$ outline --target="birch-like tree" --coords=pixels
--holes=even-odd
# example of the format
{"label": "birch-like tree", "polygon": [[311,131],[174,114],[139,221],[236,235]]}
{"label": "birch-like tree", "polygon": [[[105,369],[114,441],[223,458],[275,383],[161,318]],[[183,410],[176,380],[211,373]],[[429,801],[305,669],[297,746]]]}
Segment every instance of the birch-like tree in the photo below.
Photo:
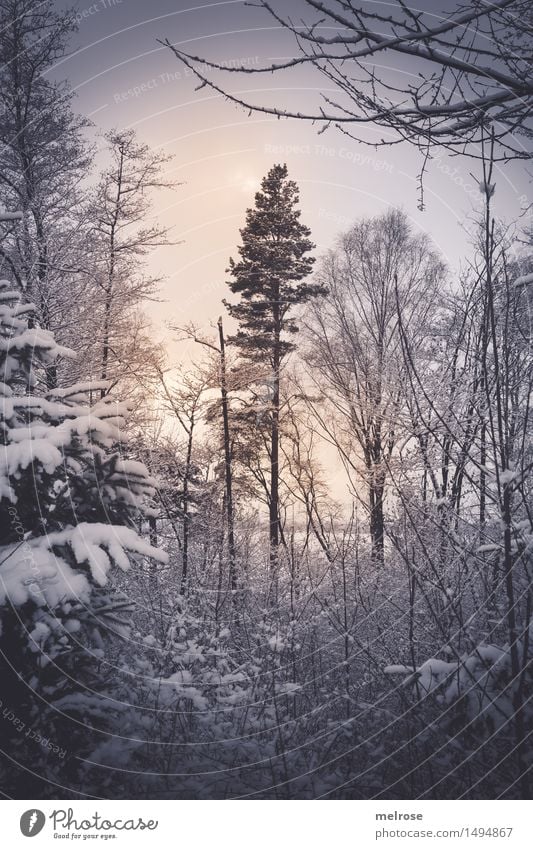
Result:
{"label": "birch-like tree", "polygon": [[154,192],[171,186],[164,174],[164,168],[169,159],[140,142],[133,131],[110,131],[105,137],[109,161],[86,205],[86,216],[88,223],[88,248],[87,262],[91,282],[87,296],[91,306],[92,319],[86,340],[86,352],[79,365],[94,378],[110,382],[112,386],[120,382],[132,391],[140,385],[146,393],[146,381],[157,380],[157,367],[161,365],[161,354],[141,309],[143,302],[156,297],[160,278],[147,271],[144,263],[148,255],[158,247],[169,244],[169,228],[152,220]]}
{"label": "birch-like tree", "polygon": [[398,319],[398,298],[413,350],[417,351],[429,336],[445,274],[443,263],[427,236],[414,234],[404,212],[392,210],[377,218],[362,220],[339,238],[336,246],[323,259],[317,277],[329,292],[324,299],[312,305],[307,330],[310,377],[322,392],[328,409],[320,416],[328,438],[337,445],[346,468],[352,478],[354,493],[360,489],[356,478],[362,474],[367,490],[366,502],[373,557],[382,563],[384,554],[385,522],[384,509],[388,468],[398,441],[407,434],[404,417],[407,389],[403,367]]}
{"label": "birch-like tree", "polygon": [[[44,328],[54,331],[60,342],[65,342],[74,326],[79,327],[84,311],[83,296],[87,273],[79,273],[83,227],[81,188],[92,156],[82,133],[89,122],[73,112],[73,98],[66,83],[54,80],[54,67],[65,54],[69,37],[76,28],[71,12],[58,12],[52,0],[37,4],[31,0],[1,0],[0,10],[0,200],[5,207],[22,211],[22,226],[10,233],[3,229],[0,255],[10,276],[36,308],[34,319]],[[47,378],[50,386],[57,385],[59,361],[48,365]]]}
{"label": "birch-like tree", "polygon": [[[248,110],[317,123],[323,127],[333,126],[355,139],[376,144],[376,136],[363,133],[367,124],[382,128],[379,144],[394,144],[404,138],[429,151],[434,144],[482,158],[480,144],[488,128],[493,129],[501,160],[528,157],[533,105],[533,87],[531,71],[531,41],[532,12],[529,0],[498,0],[486,3],[480,0],[454,8],[423,10],[412,4],[398,1],[385,8],[334,0],[303,0],[299,20],[289,15],[281,3],[260,0],[257,6],[293,39],[294,49],[286,58],[257,67],[236,66],[228,67],[185,52],[166,41],[167,46],[206,85]],[[307,110],[281,105],[274,106],[232,92],[231,80],[220,80],[218,71],[236,74],[279,74],[282,80],[300,66],[316,73],[318,92],[321,76],[329,92]],[[393,70],[407,65],[410,72],[405,81]]]}

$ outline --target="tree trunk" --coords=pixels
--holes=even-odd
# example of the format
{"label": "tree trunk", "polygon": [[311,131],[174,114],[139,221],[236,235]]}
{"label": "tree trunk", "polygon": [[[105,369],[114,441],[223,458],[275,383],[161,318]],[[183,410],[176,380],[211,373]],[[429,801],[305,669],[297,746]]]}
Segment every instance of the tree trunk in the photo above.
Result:
{"label": "tree trunk", "polygon": [[384,497],[384,487],[382,483],[377,483],[372,480],[369,487],[370,521],[371,553],[373,561],[381,565],[384,563],[384,507],[383,503]]}

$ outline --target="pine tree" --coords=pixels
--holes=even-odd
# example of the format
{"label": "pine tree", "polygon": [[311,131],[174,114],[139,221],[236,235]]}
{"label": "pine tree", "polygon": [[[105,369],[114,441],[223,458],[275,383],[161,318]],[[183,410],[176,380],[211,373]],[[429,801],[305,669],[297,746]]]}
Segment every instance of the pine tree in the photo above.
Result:
{"label": "pine tree", "polygon": [[326,291],[321,286],[304,282],[312,270],[314,258],[308,254],[315,247],[310,238],[310,229],[300,222],[299,193],[296,183],[288,179],[287,165],[274,165],[262,181],[260,190],[255,197],[255,208],[247,210],[245,227],[241,230],[242,244],[239,248],[240,260],[231,259],[228,271],[232,276],[229,285],[232,292],[240,296],[238,304],[226,304],[230,315],[239,322],[238,333],[227,341],[237,345],[243,358],[261,366],[268,364],[269,415],[270,489],[269,493],[270,563],[274,577],[277,570],[278,550],[280,539],[279,503],[280,380],[282,367],[288,356],[296,347],[291,339],[298,331],[293,310]]}
{"label": "pine tree", "polygon": [[5,735],[19,764],[36,757],[32,765],[46,778],[47,765],[31,750],[20,727],[40,729],[58,744],[79,755],[90,747],[90,727],[95,715],[106,722],[116,708],[101,691],[105,673],[105,647],[108,634],[126,635],[130,602],[113,587],[112,570],[128,570],[135,556],[166,562],[166,555],[146,543],[135,530],[143,514],[143,502],[153,494],[154,486],[143,464],[122,458],[121,430],[127,410],[107,396],[90,405],[86,399],[104,387],[78,384],[67,389],[46,390],[46,371],[59,357],[73,354],[57,345],[51,332],[33,325],[34,306],[20,302],[20,294],[5,281],[0,281],[0,632],[0,662],[4,710],[2,716]]}

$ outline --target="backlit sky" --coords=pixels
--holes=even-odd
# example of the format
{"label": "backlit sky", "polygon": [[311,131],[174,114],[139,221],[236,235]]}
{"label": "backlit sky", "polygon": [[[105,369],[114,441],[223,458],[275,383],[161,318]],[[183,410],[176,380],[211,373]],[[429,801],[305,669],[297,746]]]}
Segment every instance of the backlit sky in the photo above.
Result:
{"label": "backlit sky", "polygon": [[[320,136],[311,124],[248,114],[204,88],[198,92],[190,75],[169,50],[156,42],[164,37],[193,53],[228,63],[262,64],[291,52],[291,40],[266,13],[237,0],[209,3],[186,0],[82,0],[78,4],[79,31],[73,40],[71,53],[54,72],[68,79],[77,94],[77,110],[93,119],[97,130],[133,127],[142,141],[175,157],[167,175],[183,184],[157,197],[156,212],[160,220],[173,226],[173,238],[183,244],[159,249],[151,258],[151,268],[167,276],[162,288],[163,303],[150,306],[150,313],[161,331],[167,322],[209,324],[222,312],[221,299],[228,293],[224,283],[228,257],[235,254],[246,207],[251,205],[260,180],[274,162],[286,162],[301,191],[302,221],[310,226],[319,252],[331,245],[337,233],[359,216],[379,214],[392,205],[402,205],[416,227],[428,231],[454,270],[468,250],[468,224],[482,199],[471,173],[477,166],[471,160],[444,157],[432,165],[426,180],[426,212],[417,211],[417,174],[421,166],[418,152],[406,145],[376,150],[353,142],[331,129]],[[231,90],[257,89],[257,96],[298,108],[317,97],[316,86],[326,82],[303,72],[285,77],[224,75]],[[523,166],[509,165],[497,175],[496,211],[510,220],[518,216],[532,190]],[[399,78],[409,79],[410,67],[398,67]],[[287,12],[299,0],[285,0],[282,8]],[[444,11],[451,12],[456,4],[443,0]]]}

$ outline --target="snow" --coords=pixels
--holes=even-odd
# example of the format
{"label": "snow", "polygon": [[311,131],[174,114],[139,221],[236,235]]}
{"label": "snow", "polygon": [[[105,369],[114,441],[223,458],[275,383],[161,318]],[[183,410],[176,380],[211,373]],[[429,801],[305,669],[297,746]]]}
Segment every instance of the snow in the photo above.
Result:
{"label": "snow", "polygon": [[168,559],[167,554],[149,545],[132,528],[102,524],[81,523],[74,527],[0,548],[0,605],[10,601],[13,606],[20,606],[31,600],[39,606],[47,605],[52,608],[67,599],[89,602],[90,584],[87,577],[81,571],[74,571],[64,558],[56,554],[56,550],[66,545],[71,549],[78,565],[88,565],[94,582],[101,586],[105,585],[112,563],[126,571],[130,565],[128,551],[165,563]]}
{"label": "snow", "polygon": [[417,670],[418,674],[417,683],[425,692],[430,693],[457,670],[457,664],[431,658],[423,663]]}
{"label": "snow", "polygon": [[484,180],[478,182],[480,193],[485,195],[490,198],[494,195],[496,187],[494,183],[490,183]]}
{"label": "snow", "polygon": [[0,476],[20,477],[20,471],[25,469],[33,463],[37,462],[41,464],[44,470],[51,475],[62,462],[62,454],[50,440],[43,438],[37,438],[10,444],[2,447],[0,458]]}
{"label": "snow", "polygon": [[146,467],[143,463],[133,460],[118,460],[115,466],[115,469],[117,473],[125,474],[128,478],[135,477],[142,479],[144,484],[150,487],[155,488],[157,485],[156,479],[148,477]]}
{"label": "snow", "polygon": [[57,388],[51,389],[48,393],[49,397],[62,399],[71,398],[78,396],[84,398],[88,393],[103,390],[109,390],[112,382],[103,380],[105,381],[88,381],[76,383],[64,388]]}
{"label": "snow", "polygon": [[34,641],[38,645],[33,648],[39,651],[40,647],[40,644],[44,643],[46,639],[47,639],[51,632],[49,627],[43,622],[40,621],[36,623],[34,628],[30,633],[30,639]]}
{"label": "snow", "polygon": [[194,708],[200,711],[206,710],[208,706],[208,701],[195,686],[191,686],[192,676],[188,670],[179,670],[167,679],[161,679],[159,683],[171,685],[179,697],[187,699],[191,701]]}
{"label": "snow", "polygon": [[195,641],[191,641],[180,651],[179,658],[180,663],[187,664],[191,664],[196,661],[203,662],[205,660],[202,647],[200,647]]}
{"label": "snow", "polygon": [[71,444],[73,436],[85,436],[89,434],[99,437],[99,441],[110,446],[119,438],[119,433],[115,424],[103,420],[92,411],[82,416],[62,421],[59,425],[52,426],[45,423],[33,423],[27,427],[19,427],[9,432],[10,439],[17,442],[32,441],[39,439],[46,439],[57,447],[64,447]]}
{"label": "snow", "polygon": [[0,604],[10,603],[16,607],[31,601],[38,606],[46,606],[54,608],[66,599],[77,600],[88,603],[90,595],[90,585],[88,580],[82,573],[73,570],[65,560],[55,555],[41,544],[44,538],[36,538],[21,545],[17,544],[0,548]]}
{"label": "snow", "polygon": [[27,328],[22,332],[7,339],[0,338],[0,351],[10,352],[14,350],[21,351],[29,348],[47,352],[55,357],[61,356],[71,358],[76,356],[74,351],[57,343],[51,331],[36,327],[37,328]]}

